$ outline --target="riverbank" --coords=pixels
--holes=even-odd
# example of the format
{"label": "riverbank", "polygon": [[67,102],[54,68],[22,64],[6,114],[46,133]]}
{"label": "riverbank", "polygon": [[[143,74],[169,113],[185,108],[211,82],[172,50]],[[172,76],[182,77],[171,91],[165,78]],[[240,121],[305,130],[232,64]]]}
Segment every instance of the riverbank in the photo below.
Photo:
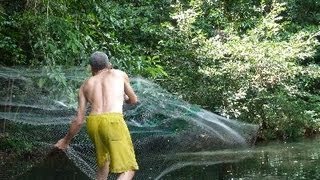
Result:
{"label": "riverbank", "polygon": [[[12,147],[9,141],[15,141],[14,139],[8,140],[8,134],[0,134],[0,167],[1,171],[0,175],[0,179],[30,180],[39,179],[53,180],[58,179],[83,180],[87,180],[88,176],[83,173],[66,155],[66,153],[53,148],[45,149],[37,149],[37,146],[32,146],[31,149],[24,147],[20,146],[18,150],[17,147]],[[17,142],[20,139],[15,139]]]}

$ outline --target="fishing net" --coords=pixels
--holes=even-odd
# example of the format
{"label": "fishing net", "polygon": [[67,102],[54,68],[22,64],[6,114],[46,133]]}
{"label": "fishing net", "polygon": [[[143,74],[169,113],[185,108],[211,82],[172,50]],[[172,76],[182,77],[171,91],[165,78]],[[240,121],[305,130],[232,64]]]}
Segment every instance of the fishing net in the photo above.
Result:
{"label": "fishing net", "polygon": [[[170,94],[159,86],[143,78],[132,78],[131,83],[140,101],[139,105],[124,105],[124,113],[133,141],[140,170],[136,174],[136,179],[160,179],[167,174],[185,166],[216,163],[223,160],[206,153],[223,149],[247,147],[253,144],[257,135],[258,126],[228,119],[190,104]],[[0,67],[0,84],[2,88],[0,92],[0,118],[2,133],[7,142],[13,137],[14,145],[22,143],[21,147],[29,151],[23,158],[28,160],[12,161],[8,157],[1,164],[0,178],[23,177],[25,173],[41,165],[42,161],[51,162],[49,154],[53,152],[53,144],[65,135],[69,127],[70,122],[75,115],[76,101],[76,89],[88,75],[84,69],[59,70],[54,73],[44,68],[38,70],[32,69]],[[78,168],[85,177],[94,179],[97,167],[95,159],[94,148],[88,137],[84,126],[64,154],[60,152],[59,156],[67,156],[67,160],[56,163],[53,167],[68,163]],[[233,157],[225,161],[238,159]]]}

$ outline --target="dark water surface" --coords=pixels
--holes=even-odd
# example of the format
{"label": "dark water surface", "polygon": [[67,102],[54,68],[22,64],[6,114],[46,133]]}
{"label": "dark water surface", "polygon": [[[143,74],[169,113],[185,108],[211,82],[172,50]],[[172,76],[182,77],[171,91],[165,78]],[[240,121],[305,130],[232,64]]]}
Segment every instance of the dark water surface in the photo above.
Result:
{"label": "dark water surface", "polygon": [[[241,180],[250,179],[298,179],[320,179],[320,161],[319,157],[320,153],[320,140],[308,140],[292,143],[271,143],[267,145],[260,145],[254,148],[248,150],[232,151],[225,151],[226,154],[235,155],[234,162],[221,161],[216,164],[210,165],[186,166],[182,168],[165,175],[160,179],[203,179],[207,180],[216,179],[237,179]],[[220,155],[224,155],[222,151]]]}
{"label": "dark water surface", "polygon": [[[227,150],[223,150],[207,152],[185,153],[166,155],[155,155],[148,160],[149,164],[140,164],[140,168],[135,179],[149,179],[182,180],[193,180],[237,179],[241,180],[252,179],[320,179],[320,139],[316,138],[289,143],[280,143],[274,142],[267,144],[260,144],[253,148],[247,149]],[[75,179],[80,180],[89,178],[83,173],[69,160],[62,153],[58,153],[49,156],[41,163],[34,167],[29,171],[18,178],[22,180],[27,179]],[[167,168],[161,170],[161,164]],[[154,176],[155,172],[158,175]]]}

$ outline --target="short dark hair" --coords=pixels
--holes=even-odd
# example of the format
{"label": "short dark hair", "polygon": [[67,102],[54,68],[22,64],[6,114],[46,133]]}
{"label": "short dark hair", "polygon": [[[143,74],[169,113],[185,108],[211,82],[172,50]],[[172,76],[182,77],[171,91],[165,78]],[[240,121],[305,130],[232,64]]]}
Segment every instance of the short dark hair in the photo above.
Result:
{"label": "short dark hair", "polygon": [[110,64],[108,56],[103,52],[97,51],[92,54],[91,53],[90,60],[90,64],[93,69],[97,70],[101,70],[105,68]]}

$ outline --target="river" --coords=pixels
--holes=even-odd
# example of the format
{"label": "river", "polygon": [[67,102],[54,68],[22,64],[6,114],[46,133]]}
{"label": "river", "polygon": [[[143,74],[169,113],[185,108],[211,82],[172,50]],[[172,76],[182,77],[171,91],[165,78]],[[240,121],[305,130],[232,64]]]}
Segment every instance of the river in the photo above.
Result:
{"label": "river", "polygon": [[[144,164],[140,165],[140,169],[137,173],[135,179],[140,180],[150,179],[177,180],[192,180],[239,179],[239,180],[254,179],[320,179],[320,142],[318,137],[311,139],[306,139],[295,142],[285,143],[281,142],[261,143],[251,148],[231,149],[190,153],[182,153],[163,155],[154,155],[148,162],[151,164]],[[50,158],[39,164],[26,173],[17,178],[19,179],[90,179],[76,167],[66,158],[61,158],[64,153],[58,153],[55,158]],[[164,166],[168,167],[160,172],[157,170]],[[57,155],[60,157],[58,162],[56,159]]]}

